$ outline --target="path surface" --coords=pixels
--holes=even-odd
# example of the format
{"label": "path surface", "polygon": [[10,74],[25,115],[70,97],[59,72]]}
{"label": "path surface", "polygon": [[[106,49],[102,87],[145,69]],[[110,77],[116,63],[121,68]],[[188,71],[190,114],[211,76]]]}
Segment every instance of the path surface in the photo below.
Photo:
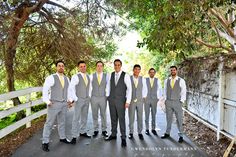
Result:
{"label": "path surface", "polygon": [[[199,149],[188,137],[184,136],[184,142],[180,144],[178,141],[177,127],[175,123],[172,126],[171,139],[161,139],[160,136],[164,133],[166,125],[165,114],[158,106],[157,116],[158,136],[155,136],[151,133],[150,137],[144,134],[144,141],[140,141],[137,134],[138,133],[134,134],[134,140],[127,139],[127,147],[122,149],[121,144],[121,139],[117,137],[117,140],[108,142],[104,140],[102,136],[100,135],[95,138],[88,139],[81,137],[76,145],[69,145],[59,142],[58,136],[56,127],[54,128],[51,136],[50,147],[50,152],[45,152],[41,150],[41,145],[42,129],[38,132],[35,135],[19,148],[16,151],[12,156],[15,157],[207,157],[206,153]],[[71,138],[70,129],[71,131],[71,124],[73,109],[72,107],[67,113],[67,120],[66,133],[69,139]],[[88,129],[88,133],[91,134],[93,133],[92,126],[92,122],[91,111],[89,108]],[[108,131],[110,134],[110,116],[107,107],[107,119],[109,128]],[[127,132],[128,136],[128,114],[126,110]],[[135,125],[135,131],[137,128],[136,123]]]}

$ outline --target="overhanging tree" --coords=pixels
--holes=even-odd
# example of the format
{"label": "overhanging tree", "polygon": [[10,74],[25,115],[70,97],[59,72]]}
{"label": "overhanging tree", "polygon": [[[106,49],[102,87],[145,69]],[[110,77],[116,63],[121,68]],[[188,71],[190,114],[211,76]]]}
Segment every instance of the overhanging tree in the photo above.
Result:
{"label": "overhanging tree", "polygon": [[[5,43],[4,62],[7,74],[7,85],[9,91],[15,91],[14,82],[15,78],[14,77],[14,62],[18,45],[20,35],[23,30],[26,26],[35,27],[43,27],[46,22],[49,25],[45,27],[51,27],[50,30],[54,32],[60,37],[67,41],[68,45],[63,45],[63,46],[58,43],[58,47],[63,47],[66,52],[65,47],[67,47],[67,53],[70,47],[75,45],[71,44],[72,38],[67,35],[70,34],[69,29],[66,30],[66,19],[69,17],[74,17],[75,22],[80,24],[81,27],[80,34],[75,34],[83,45],[91,46],[87,41],[85,36],[82,36],[85,32],[94,38],[103,36],[101,37],[108,39],[108,35],[112,34],[111,32],[115,30],[114,25],[109,25],[104,22],[104,20],[107,16],[111,16],[111,14],[104,5],[103,1],[93,0],[95,1],[83,1],[85,0],[78,1],[77,6],[72,9],[69,9],[58,3],[48,0],[22,0],[18,1],[10,0],[6,0],[0,3],[2,9],[0,12],[1,19],[5,22],[0,21],[6,26],[1,27],[1,31],[6,33],[1,35],[1,41]],[[86,52],[86,46],[84,46],[85,49],[77,52],[79,56]],[[79,50],[72,47],[70,51],[77,51]]]}
{"label": "overhanging tree", "polygon": [[174,51],[180,59],[184,59],[188,56],[193,54],[195,50],[199,50],[199,46],[205,46],[212,49],[219,49],[229,53],[235,52],[235,41],[236,37],[235,18],[235,5],[233,1],[213,0],[180,0],[182,1],[174,0],[161,0],[157,1],[143,0],[106,0],[117,9],[119,13],[127,17],[132,21],[131,28],[135,29],[141,32],[143,36],[143,41],[138,42],[138,46],[146,45],[151,50],[166,54],[172,51]]}
{"label": "overhanging tree", "polygon": [[[1,49],[4,55],[1,61],[5,64],[8,91],[15,91],[15,86],[14,84],[15,80],[16,68],[21,69],[15,65],[21,61],[15,56],[20,56],[21,52],[37,52],[40,57],[44,56],[46,60],[48,55],[55,60],[59,56],[63,53],[62,58],[65,59],[70,59],[68,58],[77,59],[83,55],[91,55],[95,52],[102,51],[102,49],[94,43],[90,42],[89,37],[91,37],[97,40],[99,38],[105,41],[103,44],[110,43],[109,38],[115,29],[115,24],[106,24],[105,20],[106,16],[112,14],[106,8],[106,7],[102,0],[84,1],[85,0],[78,1],[77,5],[73,8],[69,9],[58,3],[48,0],[21,0],[17,1],[13,0],[5,0],[0,3],[1,8],[0,13],[0,32]],[[35,28],[31,30],[39,33],[40,29],[44,36],[50,35],[51,37],[48,42],[43,42],[34,38],[38,36],[31,36],[33,42],[31,42],[27,45],[19,45],[19,43],[26,43],[25,37],[31,28]],[[19,99],[14,99],[14,104],[20,104]],[[55,51],[55,53],[48,54],[48,50]],[[26,49],[27,46],[35,50]]]}

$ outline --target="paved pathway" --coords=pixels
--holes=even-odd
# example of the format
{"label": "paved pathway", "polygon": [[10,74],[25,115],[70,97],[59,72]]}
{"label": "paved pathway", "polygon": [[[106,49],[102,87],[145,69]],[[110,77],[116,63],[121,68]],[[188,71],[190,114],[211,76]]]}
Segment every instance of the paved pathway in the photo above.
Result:
{"label": "paved pathway", "polygon": [[[152,134],[148,136],[144,134],[144,141],[140,141],[137,134],[138,133],[134,134],[134,140],[127,139],[127,147],[122,149],[121,144],[121,139],[119,138],[115,141],[108,142],[103,139],[101,135],[95,138],[87,139],[81,137],[76,145],[69,145],[59,142],[56,128],[54,128],[51,136],[50,147],[50,152],[45,152],[41,150],[41,145],[42,129],[38,132],[35,135],[19,148],[16,151],[12,156],[15,157],[207,157],[206,153],[199,149],[188,137],[184,136],[185,142],[181,143],[176,142],[178,141],[177,127],[174,123],[172,127],[171,138],[169,139],[161,139],[160,136],[164,133],[166,125],[165,114],[159,107],[157,113],[158,136],[155,136]],[[73,108],[67,112],[67,120],[66,133],[70,139],[71,135],[70,133]],[[92,125],[91,109],[88,120],[88,125],[89,133],[93,134]],[[109,129],[110,131],[110,116],[107,107],[107,117]],[[126,112],[126,120],[128,125],[127,110]],[[127,128],[127,136],[128,134],[128,126]],[[135,131],[137,128],[135,124]]]}

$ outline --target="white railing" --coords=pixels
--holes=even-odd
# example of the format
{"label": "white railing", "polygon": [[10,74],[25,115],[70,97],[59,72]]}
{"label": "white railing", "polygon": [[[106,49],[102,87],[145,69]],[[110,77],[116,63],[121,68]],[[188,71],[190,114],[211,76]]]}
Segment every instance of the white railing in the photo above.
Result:
{"label": "white railing", "polygon": [[26,103],[15,106],[6,110],[0,111],[0,119],[1,119],[10,115],[14,113],[18,112],[22,110],[26,110],[26,117],[4,128],[0,130],[0,139],[19,128],[24,125],[26,124],[26,128],[31,127],[31,121],[47,113],[47,109],[42,110],[32,114],[31,111],[31,107],[36,106],[43,103],[42,98],[35,100],[31,100],[31,93],[37,92],[41,92],[42,91],[42,87],[32,87],[34,88],[29,88],[21,90],[11,92],[3,94],[0,95],[0,102],[4,102],[3,103],[14,98],[22,96],[26,96],[27,100],[26,99]]}
{"label": "white railing", "polygon": [[[230,128],[225,128],[225,126],[229,125],[235,127],[236,127],[235,123],[234,122],[236,117],[236,115],[234,111],[236,111],[236,101],[224,98],[214,98],[211,95],[199,92],[194,93],[190,91],[186,92],[193,97],[196,96],[201,95],[201,97],[209,100],[214,101],[218,104],[218,111],[214,109],[214,113],[217,113],[218,122],[216,123],[211,123],[209,117],[207,118],[203,116],[199,115],[199,113],[195,111],[193,111],[183,108],[183,110],[189,114],[189,115],[202,123],[213,130],[216,131],[217,136],[217,140],[221,139],[220,138],[220,134],[224,135],[229,138],[232,139],[234,139],[235,133],[236,132],[228,129]],[[231,107],[231,110],[234,110],[230,113],[226,114],[227,107]],[[218,100],[222,99],[221,100],[221,101]],[[230,123],[231,122],[232,122],[234,123]]]}
{"label": "white railing", "polygon": [[[219,129],[218,130],[219,126],[211,124],[208,120],[201,117],[195,113],[192,112],[187,109],[183,108],[184,112],[188,113],[190,116],[199,121],[208,127],[216,132],[217,136],[219,136],[221,134],[231,139],[234,139],[234,136],[231,134],[230,134],[228,130]],[[224,104],[225,106],[229,105],[235,107],[236,109],[236,103],[235,101],[223,99]],[[223,124],[221,125],[224,125],[224,121]],[[233,118],[232,121],[234,120]]]}

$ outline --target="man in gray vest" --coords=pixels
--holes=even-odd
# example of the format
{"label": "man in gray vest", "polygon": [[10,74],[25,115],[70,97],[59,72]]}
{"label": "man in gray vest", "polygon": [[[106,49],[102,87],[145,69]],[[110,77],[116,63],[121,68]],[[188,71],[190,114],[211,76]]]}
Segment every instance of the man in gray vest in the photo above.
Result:
{"label": "man in gray vest", "polygon": [[171,66],[170,69],[171,73],[171,77],[165,80],[164,87],[164,97],[166,108],[166,118],[167,124],[166,133],[160,138],[168,138],[170,135],[171,128],[173,116],[173,114],[174,112],[177,120],[177,125],[179,132],[179,138],[178,142],[182,143],[183,141],[183,115],[182,104],[185,102],[186,98],[186,85],[185,80],[177,76],[177,67],[175,66]]}
{"label": "man in gray vest", "polygon": [[49,76],[46,79],[43,86],[43,100],[47,105],[47,117],[45,125],[44,124],[42,143],[42,149],[47,152],[49,151],[49,140],[53,125],[56,119],[57,119],[59,138],[60,136],[60,142],[67,143],[69,143],[66,138],[65,133],[65,117],[67,109],[67,93],[69,84],[69,80],[64,74],[64,67],[65,65],[63,61],[57,61],[56,64],[56,73]]}
{"label": "man in gray vest", "polygon": [[104,64],[102,61],[98,61],[96,64],[96,72],[90,76],[91,83],[90,86],[91,103],[92,115],[93,119],[94,133],[93,137],[95,137],[98,135],[99,131],[98,118],[98,113],[100,109],[100,114],[102,125],[102,135],[105,137],[109,136],[107,134],[106,127],[107,129],[106,116],[106,108],[107,104],[106,91],[106,87],[108,79],[109,79],[108,74],[104,73],[103,72]]}
{"label": "man in gray vest", "polygon": [[144,99],[146,98],[147,94],[147,92],[146,79],[145,79],[141,76],[139,76],[141,70],[141,66],[137,64],[133,66],[133,76],[131,76],[132,92],[132,97],[128,112],[129,114],[129,126],[130,130],[129,139],[133,139],[134,125],[135,111],[137,112],[138,134],[140,140],[144,140],[144,138],[142,134],[143,124],[143,107]]}
{"label": "man in gray vest", "polygon": [[157,103],[160,98],[161,98],[162,94],[162,88],[160,82],[157,78],[155,78],[156,71],[154,68],[150,68],[149,71],[149,76],[151,77],[146,78],[146,82],[148,91],[147,97],[145,101],[145,118],[146,132],[144,132],[148,135],[150,135],[149,130],[149,116],[151,111],[152,121],[151,123],[152,133],[157,136],[157,133],[155,129],[156,127],[156,119]]}
{"label": "man in gray vest", "polygon": [[71,82],[69,86],[69,98],[70,102],[75,102],[74,109],[74,113],[72,123],[72,137],[71,144],[76,144],[76,139],[78,136],[78,135],[80,131],[80,136],[83,137],[92,138],[85,132],[88,130],[86,130],[88,114],[89,104],[90,100],[89,93],[90,83],[90,79],[88,74],[86,74],[86,64],[84,61],[80,61],[79,63],[78,61],[78,68],[80,72],[72,76]]}
{"label": "man in gray vest", "polygon": [[116,139],[117,129],[118,119],[120,128],[121,136],[122,141],[121,144],[122,147],[126,147],[126,135],[125,114],[125,109],[128,108],[131,100],[132,92],[132,88],[131,83],[130,76],[121,70],[122,64],[121,60],[117,59],[114,62],[114,66],[115,72],[112,72],[108,86],[109,88],[110,93],[108,98],[109,104],[110,113],[111,121],[111,135],[104,140],[108,140],[106,141],[114,140]]}

